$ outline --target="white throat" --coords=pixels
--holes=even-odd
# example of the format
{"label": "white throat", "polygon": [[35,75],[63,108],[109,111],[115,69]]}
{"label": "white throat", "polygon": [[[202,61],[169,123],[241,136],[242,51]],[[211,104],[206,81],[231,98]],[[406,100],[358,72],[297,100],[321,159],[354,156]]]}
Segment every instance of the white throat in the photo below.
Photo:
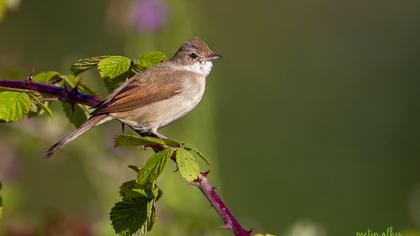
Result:
{"label": "white throat", "polygon": [[192,72],[197,73],[204,76],[207,76],[210,72],[212,68],[212,62],[210,61],[204,61],[200,62],[197,62],[191,65],[187,66],[184,67],[184,69]]}

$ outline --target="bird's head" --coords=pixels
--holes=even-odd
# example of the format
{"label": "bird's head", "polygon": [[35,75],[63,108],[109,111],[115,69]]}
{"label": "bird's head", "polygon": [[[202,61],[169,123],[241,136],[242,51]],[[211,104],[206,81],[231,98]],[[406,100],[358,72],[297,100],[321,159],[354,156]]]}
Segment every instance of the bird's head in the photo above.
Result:
{"label": "bird's head", "polygon": [[222,56],[213,52],[209,47],[204,41],[197,37],[193,37],[181,45],[181,46],[175,54],[171,59],[172,61],[180,66],[182,66],[191,71],[202,74],[206,76],[209,74],[212,66],[212,61],[216,59],[222,58]]}

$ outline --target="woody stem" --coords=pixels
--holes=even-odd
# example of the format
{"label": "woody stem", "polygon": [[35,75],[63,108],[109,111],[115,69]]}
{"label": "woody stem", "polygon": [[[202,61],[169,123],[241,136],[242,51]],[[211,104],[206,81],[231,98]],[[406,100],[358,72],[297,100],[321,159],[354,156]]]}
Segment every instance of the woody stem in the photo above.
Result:
{"label": "woody stem", "polygon": [[[82,93],[74,89],[69,89],[45,83],[40,83],[32,81],[31,77],[25,80],[0,80],[0,87],[14,88],[40,92],[41,93],[55,97],[59,100],[71,103],[77,103],[92,106],[98,105],[102,100],[98,97]],[[206,173],[201,173],[199,178],[192,183],[198,187],[203,194],[215,209],[224,222],[225,228],[231,230],[235,236],[250,236],[252,232],[243,228],[239,222],[217,193],[214,188],[209,182],[207,178],[208,172]],[[153,147],[156,152],[161,151],[167,147]]]}
{"label": "woody stem", "polygon": [[0,87],[14,88],[18,89],[22,89],[40,92],[41,93],[51,95],[57,98],[62,101],[65,101],[71,103],[78,103],[91,106],[97,105],[101,102],[100,98],[87,94],[81,93],[74,89],[70,89],[53,85],[53,84],[40,83],[32,81],[31,77],[27,77],[29,78],[25,80],[0,80]]}

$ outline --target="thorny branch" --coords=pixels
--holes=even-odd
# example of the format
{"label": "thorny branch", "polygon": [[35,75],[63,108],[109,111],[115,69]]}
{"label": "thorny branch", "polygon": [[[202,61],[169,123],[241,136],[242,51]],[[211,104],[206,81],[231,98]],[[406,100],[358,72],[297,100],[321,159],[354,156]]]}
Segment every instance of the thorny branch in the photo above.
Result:
{"label": "thorny branch", "polygon": [[[0,80],[0,87],[6,87],[11,88],[24,89],[38,92],[58,98],[59,100],[71,103],[77,103],[92,106],[99,104],[102,100],[97,97],[79,92],[77,89],[70,89],[57,86],[52,84],[33,82],[30,76],[27,80]],[[239,222],[217,193],[214,187],[209,182],[207,177],[209,172],[205,172],[200,174],[199,178],[194,181],[193,185],[197,186],[215,209],[224,222],[224,227],[227,229],[232,231],[235,236],[251,236],[251,230],[246,230]],[[162,150],[167,147],[162,146],[154,149],[156,151]]]}

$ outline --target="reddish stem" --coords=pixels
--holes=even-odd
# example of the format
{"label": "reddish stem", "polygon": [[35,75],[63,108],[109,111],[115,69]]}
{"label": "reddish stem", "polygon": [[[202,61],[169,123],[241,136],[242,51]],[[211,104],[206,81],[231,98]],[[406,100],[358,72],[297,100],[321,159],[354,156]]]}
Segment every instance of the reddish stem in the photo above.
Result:
{"label": "reddish stem", "polygon": [[252,230],[245,230],[236,218],[231,211],[216,192],[214,187],[209,183],[207,178],[208,172],[204,172],[206,173],[201,173],[200,177],[193,183],[198,187],[215,209],[219,215],[223,220],[225,225],[223,226],[227,229],[231,230],[235,236],[250,236]]}
{"label": "reddish stem", "polygon": [[[26,80],[0,80],[0,87],[5,87],[23,89],[39,92],[57,97],[59,100],[71,103],[78,103],[93,106],[99,104],[102,100],[97,97],[79,92],[75,89],[68,89],[50,84],[39,83],[31,80],[31,76]],[[200,176],[194,183],[201,191],[215,209],[224,222],[226,228],[232,231],[235,236],[250,236],[251,231],[245,230],[217,193],[214,187],[209,183],[207,178],[208,172],[200,174]],[[165,147],[154,147],[155,151]]]}

